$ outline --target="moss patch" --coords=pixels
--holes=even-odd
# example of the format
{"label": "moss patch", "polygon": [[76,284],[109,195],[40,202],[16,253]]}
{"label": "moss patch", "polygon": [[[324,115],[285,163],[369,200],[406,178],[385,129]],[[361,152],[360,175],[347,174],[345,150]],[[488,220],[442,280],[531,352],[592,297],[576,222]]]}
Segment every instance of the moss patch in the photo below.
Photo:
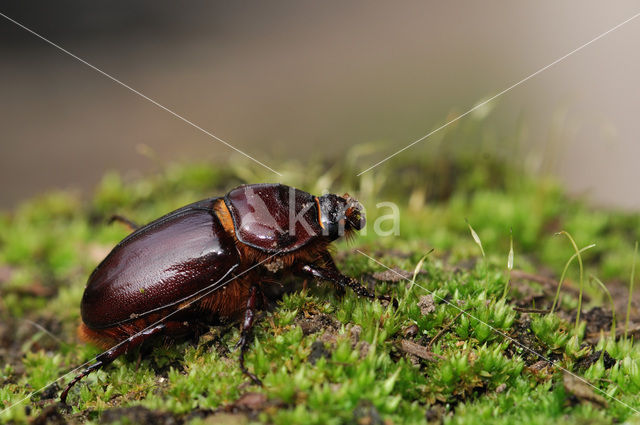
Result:
{"label": "moss patch", "polygon": [[[336,243],[336,261],[343,272],[398,300],[398,307],[357,298],[351,292],[340,298],[330,286],[292,282],[273,308],[262,313],[246,363],[264,382],[262,389],[251,384],[240,372],[233,347],[239,337],[237,326],[215,327],[195,341],[158,342],[153,349],[123,357],[102,371],[90,375],[70,392],[68,410],[56,405],[57,391],[69,381],[70,375],[0,415],[1,422],[58,421],[106,423],[235,423],[316,424],[465,423],[548,423],[558,419],[568,423],[614,423],[631,417],[633,410],[605,396],[606,404],[596,405],[567,382],[561,367],[578,373],[596,387],[634,408],[640,408],[639,348],[631,339],[607,337],[611,315],[600,288],[587,279],[584,311],[578,328],[573,323],[577,306],[577,265],[570,267],[556,314],[546,313],[553,302],[556,280],[574,249],[566,240],[552,235],[559,230],[568,230],[581,248],[594,242],[596,246],[583,254],[587,274],[598,276],[612,291],[617,309],[626,304],[625,289],[632,263],[633,244],[640,236],[640,215],[590,209],[582,201],[569,199],[554,182],[527,177],[499,161],[460,158],[438,162],[393,162],[356,180],[353,162],[290,164],[284,182],[318,194],[327,187],[356,196],[367,208],[369,228],[351,243]],[[91,200],[83,201],[68,192],[48,193],[0,216],[0,408],[7,407],[99,354],[96,348],[78,342],[74,332],[79,322],[79,304],[88,273],[128,231],[123,226],[106,224],[106,219],[117,212],[141,224],[190,202],[223,193],[243,182],[273,181],[272,177],[239,163],[221,167],[208,164],[174,164],[152,178],[126,182],[117,174],[107,174]],[[375,205],[386,200],[396,203],[400,210],[399,235],[377,236],[371,226],[389,211]],[[501,297],[510,275],[507,265],[511,229],[515,253],[515,268],[507,299]],[[476,232],[487,258],[483,258],[464,218]],[[358,252],[356,248],[395,270],[395,274]],[[519,342],[555,363],[544,361],[513,341]],[[424,182],[424,170],[442,170]],[[419,268],[415,266],[433,248]]]}

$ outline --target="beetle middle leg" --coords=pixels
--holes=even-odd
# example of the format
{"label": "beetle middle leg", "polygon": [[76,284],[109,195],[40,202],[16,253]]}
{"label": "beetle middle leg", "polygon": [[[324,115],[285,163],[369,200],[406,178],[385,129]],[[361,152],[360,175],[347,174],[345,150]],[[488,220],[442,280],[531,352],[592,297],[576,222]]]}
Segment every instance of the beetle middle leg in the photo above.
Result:
{"label": "beetle middle leg", "polygon": [[256,384],[262,386],[261,380],[254,374],[247,369],[244,363],[244,356],[249,344],[249,340],[252,328],[255,322],[255,318],[258,294],[259,290],[256,285],[252,285],[249,291],[249,299],[248,297],[240,338],[235,347],[240,349],[239,358],[240,370],[246,375]]}

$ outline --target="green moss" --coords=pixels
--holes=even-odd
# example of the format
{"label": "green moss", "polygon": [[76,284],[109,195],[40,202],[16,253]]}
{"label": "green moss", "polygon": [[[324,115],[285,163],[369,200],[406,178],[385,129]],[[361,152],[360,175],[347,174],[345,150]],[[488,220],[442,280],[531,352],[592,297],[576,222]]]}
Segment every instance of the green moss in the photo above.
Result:
{"label": "green moss", "polygon": [[[149,354],[123,356],[108,367],[85,378],[70,394],[72,413],[96,421],[105,409],[140,405],[196,422],[201,419],[186,416],[195,411],[207,413],[233,404],[246,392],[264,393],[268,402],[246,420],[279,424],[350,424],[369,414],[394,423],[424,423],[427,417],[441,418],[445,423],[547,423],[558,420],[568,423],[610,423],[628,418],[633,411],[612,400],[602,409],[572,398],[562,385],[562,371],[555,367],[544,373],[532,371],[526,353],[504,336],[521,339],[523,316],[513,309],[513,298],[501,299],[508,276],[506,265],[512,228],[516,268],[534,273],[543,268],[559,273],[573,251],[567,242],[552,236],[557,230],[569,230],[580,247],[595,242],[596,247],[584,253],[586,271],[609,281],[627,281],[640,224],[640,216],[592,209],[581,202],[569,199],[553,181],[530,178],[497,160],[446,156],[437,163],[420,157],[408,163],[394,160],[356,180],[357,158],[348,154],[344,162],[307,164],[287,163],[284,182],[318,193],[327,188],[356,195],[366,207],[370,227],[351,244],[336,243],[339,267],[348,275],[376,284],[376,292],[391,294],[400,301],[400,308],[360,299],[349,293],[340,298],[329,285],[310,285],[309,289],[288,294],[259,322],[245,363],[264,381],[264,387],[253,386],[241,373],[233,348],[239,337],[237,326],[226,332],[218,327],[197,342],[157,343]],[[57,192],[29,201],[12,212],[0,215],[0,267],[8,273],[1,285],[0,319],[6,326],[4,367],[0,375],[0,407],[7,406],[97,355],[98,349],[78,342],[74,332],[80,320],[78,307],[87,275],[128,230],[121,225],[106,225],[106,219],[116,212],[142,224],[191,201],[222,194],[241,182],[273,181],[273,177],[242,162],[223,166],[207,164],[175,164],[151,178],[129,181],[114,173],[106,174],[91,200],[82,201],[73,193]],[[640,349],[629,340],[602,339],[595,347],[584,346],[584,323],[576,329],[565,320],[577,303],[574,295],[564,293],[560,311],[565,315],[532,315],[526,337],[561,366],[573,370],[582,356],[603,348],[618,362],[608,370],[601,358],[580,372],[597,387],[638,409]],[[386,265],[412,272],[421,258],[431,249],[410,291],[409,281],[373,281],[371,275],[386,269],[354,250],[361,249]],[[389,212],[376,206],[380,201],[394,201],[400,209],[400,235],[380,237],[371,230],[375,220]],[[43,410],[38,394],[28,402],[0,415],[0,421],[27,422]],[[435,361],[413,358],[400,349],[403,338],[425,346],[435,337]],[[315,332],[303,332],[299,318],[327,315],[335,324]],[[417,302],[429,292],[433,293],[434,311],[424,316]],[[35,327],[21,327],[25,319],[50,327],[59,341],[53,340]],[[464,219],[472,223],[486,254],[486,267]],[[310,362],[313,346],[320,340],[328,353]],[[514,295],[541,290],[534,286],[513,288]],[[416,337],[403,334],[409,325],[417,325]],[[351,331],[357,324],[362,329],[356,342]],[[577,267],[569,269],[570,280],[577,279]],[[458,315],[461,308],[471,315]]]}

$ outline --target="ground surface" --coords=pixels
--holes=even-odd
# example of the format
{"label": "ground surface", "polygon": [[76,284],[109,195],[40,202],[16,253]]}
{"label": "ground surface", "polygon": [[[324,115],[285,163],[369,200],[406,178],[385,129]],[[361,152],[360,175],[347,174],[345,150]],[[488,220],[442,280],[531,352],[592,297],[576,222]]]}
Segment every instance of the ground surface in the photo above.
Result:
{"label": "ground surface", "polygon": [[[213,327],[196,338],[173,343],[161,340],[87,377],[69,393],[69,408],[57,404],[57,397],[70,375],[28,398],[31,393],[99,354],[97,349],[79,342],[74,332],[79,322],[79,303],[88,273],[128,231],[124,227],[104,223],[115,212],[144,223],[194,200],[221,194],[241,183],[273,180],[241,163],[222,168],[204,164],[172,166],[150,179],[125,182],[115,174],[107,175],[91,199],[82,200],[70,193],[58,192],[39,197],[0,218],[0,409],[25,400],[0,414],[0,422],[62,423],[67,422],[180,424],[185,423],[369,424],[448,423],[606,423],[634,420],[634,409],[640,409],[640,350],[636,344],[637,301],[632,302],[628,337],[623,336],[634,243],[640,236],[640,216],[590,209],[579,201],[568,199],[554,183],[529,177],[487,158],[426,163],[395,163],[356,179],[350,161],[313,166],[287,165],[297,186],[317,194],[329,186],[335,193],[351,192],[364,203],[370,221],[366,231],[349,244],[337,243],[335,255],[339,268],[381,294],[390,294],[398,301],[397,307],[361,299],[348,292],[342,299],[327,285],[288,283],[286,294],[261,316],[246,363],[264,382],[264,387],[253,386],[240,372],[233,347],[240,336],[236,325]],[[576,251],[566,236],[553,234],[566,229],[580,248],[597,244],[583,253],[585,290],[579,325],[575,326],[580,284],[577,260],[570,264],[556,312],[550,313],[562,269]],[[376,203],[394,201],[400,212],[399,235],[382,236],[374,232],[375,221],[392,210]],[[612,305],[617,314],[617,338],[611,337]],[[513,237],[513,270],[508,267],[511,233]],[[604,283],[612,296],[612,304],[595,279]],[[382,231],[391,228],[390,219],[381,223]],[[475,241],[465,219],[478,234]]]}

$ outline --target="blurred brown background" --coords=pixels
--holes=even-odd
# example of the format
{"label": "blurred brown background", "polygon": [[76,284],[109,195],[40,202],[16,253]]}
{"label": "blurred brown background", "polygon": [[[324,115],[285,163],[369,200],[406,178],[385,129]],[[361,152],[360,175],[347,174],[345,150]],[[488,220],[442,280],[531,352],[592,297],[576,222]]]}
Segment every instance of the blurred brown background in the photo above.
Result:
{"label": "blurred brown background", "polygon": [[[373,155],[370,165],[441,125],[453,111],[461,113],[639,12],[638,2],[549,1],[521,3],[497,1],[407,2],[137,2],[0,2],[0,11],[267,164],[274,158],[315,158],[366,142],[379,142],[380,151]],[[106,170],[117,169],[131,175],[150,173],[157,165],[135,147],[146,144],[162,162],[185,158],[206,158],[223,162],[233,151],[0,17],[0,208],[10,208],[20,200],[54,187],[91,188]],[[637,210],[640,205],[640,193],[637,189],[640,121],[637,117],[640,106],[640,17],[502,96],[485,124],[496,130],[496,139],[536,147],[554,157],[552,170],[577,194],[587,193],[594,203]]]}

